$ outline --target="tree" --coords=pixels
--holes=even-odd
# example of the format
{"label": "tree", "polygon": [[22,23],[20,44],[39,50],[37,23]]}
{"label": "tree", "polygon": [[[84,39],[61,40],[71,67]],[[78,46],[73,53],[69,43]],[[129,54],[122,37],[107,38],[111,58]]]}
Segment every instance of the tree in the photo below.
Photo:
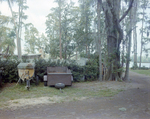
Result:
{"label": "tree", "polygon": [[[134,59],[134,68],[135,70],[138,66],[137,65],[137,31],[136,26],[133,30],[133,41],[134,47],[133,45]],[[138,18],[137,11],[138,6],[139,2],[138,4],[139,0],[134,0],[133,7],[134,5],[133,10],[133,16],[134,14],[133,19],[133,23],[135,27],[137,24],[138,19],[137,21]]]}
{"label": "tree", "polygon": [[0,12],[0,52],[6,53],[4,54],[7,55],[9,54],[10,55],[14,54],[15,46],[14,40],[15,34],[11,28],[7,27],[7,24],[10,23],[11,19],[9,17],[2,15],[1,14]]}
{"label": "tree", "polygon": [[101,34],[100,30],[101,24],[100,26],[101,22],[101,11],[102,1],[101,0],[97,0],[97,10],[98,24],[97,26],[98,30],[98,35],[97,33],[98,39],[97,38],[98,42],[98,47],[99,61],[99,80],[102,81],[102,64],[101,51],[101,35],[99,34]]}
{"label": "tree", "polygon": [[132,8],[129,14],[129,22],[127,28],[127,37],[128,41],[127,44],[128,44],[127,48],[128,46],[127,51],[127,55],[126,68],[124,79],[125,80],[129,80],[129,69],[130,59],[131,45],[132,34],[133,24],[133,10]]}
{"label": "tree", "polygon": [[13,21],[15,28],[16,37],[17,41],[17,47],[18,55],[18,59],[21,60],[21,45],[20,47],[21,43],[20,45],[19,35],[17,30],[17,26],[15,20],[14,14],[12,9],[11,2],[13,2],[13,0],[12,1],[8,0],[7,0],[9,7],[11,11]]}
{"label": "tree", "polygon": [[63,7],[65,4],[65,0],[61,1],[63,0],[55,0],[55,1],[58,5],[58,9],[57,9],[59,20],[59,56],[61,60],[62,58],[62,38],[61,40],[62,34],[62,30],[61,26],[62,20],[62,11]]}
{"label": "tree", "polygon": [[27,15],[25,15],[24,10],[25,10],[29,7],[26,5],[24,4],[26,4],[26,0],[17,0],[18,6],[19,6],[18,11],[18,21],[17,25],[18,39],[18,49],[22,50],[21,49],[21,40],[22,30],[23,24],[24,26],[23,20],[26,20],[27,19]]}
{"label": "tree", "polygon": [[37,45],[36,44],[38,43],[39,39],[39,33],[37,29],[35,28],[33,24],[27,24],[25,32],[25,40],[26,44],[25,45],[25,51],[28,53],[34,53],[32,54],[36,53],[36,52],[37,46],[36,48]]}
{"label": "tree", "polygon": [[[16,36],[17,44],[18,59],[21,60],[21,34],[22,26],[23,22],[22,21],[23,19],[27,19],[27,17],[24,13],[23,10],[26,10],[28,7],[25,5],[24,5],[26,2],[26,0],[0,0],[3,1],[7,1],[8,4],[11,12],[13,24],[14,24],[14,28]],[[15,2],[18,3],[19,9],[18,8],[19,15],[18,13],[19,19],[18,17],[19,21],[18,19],[18,24],[17,24],[16,20],[17,22],[15,14],[12,8],[12,4]]]}
{"label": "tree", "polygon": [[84,32],[81,32],[83,36],[82,38],[80,37],[82,44],[85,48],[84,47],[85,51],[86,57],[89,57],[90,51],[90,45],[93,40],[93,38],[91,38],[91,30],[92,24],[91,26],[92,21],[93,13],[91,6],[91,0],[79,0],[80,5],[79,3],[79,5],[81,13],[80,14],[80,23],[79,30],[81,30]]}
{"label": "tree", "polygon": [[128,8],[124,14],[123,14],[121,18],[119,18],[120,4],[121,1],[119,0],[106,0],[106,2],[103,7],[105,15],[105,21],[107,32],[107,45],[108,55],[108,59],[107,59],[109,63],[108,66],[107,79],[112,80],[119,80],[121,75],[120,66],[120,44],[123,39],[123,31],[120,25],[120,22],[123,20],[130,10],[132,6],[133,0],[131,0]]}
{"label": "tree", "polygon": [[146,26],[147,25],[145,25],[147,21],[146,9],[149,7],[149,1],[147,0],[142,0],[141,3],[142,12],[140,13],[142,16],[141,20],[142,22],[142,26],[140,30],[141,34],[141,45],[140,58],[140,62],[139,66],[141,69],[142,56],[144,48],[144,45],[147,43],[147,39],[146,41],[147,38],[145,38],[144,34],[146,34],[146,29],[147,31]]}
{"label": "tree", "polygon": [[[66,4],[64,0],[62,3],[63,4],[61,8],[61,43],[61,50],[62,58],[67,59],[69,59],[75,56],[75,51],[77,46],[76,41],[75,35],[74,35],[76,31],[79,19],[78,16],[78,6],[77,8],[73,6],[74,4],[73,2],[67,3]],[[60,57],[60,37],[59,18],[60,18],[58,13],[59,9],[59,7],[56,7],[51,9],[51,14],[50,12],[47,16],[46,24],[47,28],[46,27],[46,32],[49,42],[47,48],[46,47],[48,53],[48,49],[51,56],[51,57],[55,58]]]}

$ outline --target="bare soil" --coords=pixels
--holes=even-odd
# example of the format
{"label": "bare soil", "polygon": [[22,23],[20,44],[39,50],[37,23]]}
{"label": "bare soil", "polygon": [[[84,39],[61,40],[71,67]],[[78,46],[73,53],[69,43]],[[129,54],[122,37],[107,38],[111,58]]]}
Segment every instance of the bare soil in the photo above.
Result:
{"label": "bare soil", "polygon": [[[74,100],[70,100],[59,103],[53,102],[53,98],[56,98],[54,100],[61,100],[61,97],[53,97],[50,101],[50,98],[44,97],[33,99],[24,100],[24,99],[16,100],[15,99],[16,103],[15,105],[11,105],[15,103],[7,102],[11,104],[10,105],[10,107],[8,108],[0,109],[0,119],[42,119],[40,118],[47,119],[150,119],[150,77],[132,72],[130,72],[130,78],[131,80],[127,82],[102,82],[102,89],[106,88],[113,89],[118,89],[125,90],[112,97],[87,98],[82,97],[79,99]],[[95,82],[94,81],[95,84],[91,84],[89,85],[83,83],[76,85],[78,84],[73,84],[74,87],[83,88],[94,88],[92,87],[97,83]],[[45,103],[40,103],[39,104],[40,100],[45,100]]]}

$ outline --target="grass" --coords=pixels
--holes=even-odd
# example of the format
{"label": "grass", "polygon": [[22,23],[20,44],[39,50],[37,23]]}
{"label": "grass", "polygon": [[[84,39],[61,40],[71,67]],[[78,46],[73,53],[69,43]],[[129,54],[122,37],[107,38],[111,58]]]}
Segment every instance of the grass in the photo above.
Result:
{"label": "grass", "polygon": [[[14,104],[19,102],[15,101],[16,99],[20,99],[21,98],[26,99],[42,97],[51,97],[55,96],[64,97],[63,99],[65,99],[65,97],[70,98],[72,98],[72,102],[73,101],[79,100],[77,99],[83,97],[89,98],[96,97],[106,97],[113,96],[123,90],[119,90],[111,89],[111,90],[107,88],[103,89],[101,89],[101,83],[97,84],[95,88],[95,84],[92,84],[88,82],[85,82],[81,83],[74,83],[73,86],[67,87],[66,86],[63,90],[63,93],[60,92],[59,89],[57,89],[53,87],[45,87],[41,82],[39,86],[31,85],[29,92],[25,87],[25,85],[19,85],[18,83],[17,87],[15,84],[9,87],[5,87],[1,90],[0,91],[0,107],[5,104],[6,104],[7,101],[14,100]],[[64,102],[64,100],[60,100],[59,102]],[[81,86],[78,86],[79,85]]]}
{"label": "grass", "polygon": [[150,70],[130,70],[137,73],[142,74],[149,76],[150,76]]}

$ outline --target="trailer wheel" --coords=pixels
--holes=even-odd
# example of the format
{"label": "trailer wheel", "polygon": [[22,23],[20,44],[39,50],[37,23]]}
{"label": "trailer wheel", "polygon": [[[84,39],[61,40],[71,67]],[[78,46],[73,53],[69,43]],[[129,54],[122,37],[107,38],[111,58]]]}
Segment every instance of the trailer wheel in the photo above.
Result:
{"label": "trailer wheel", "polygon": [[39,85],[39,78],[40,77],[36,76],[36,83],[34,84]]}
{"label": "trailer wheel", "polygon": [[55,86],[56,88],[61,89],[65,87],[65,84],[61,83],[56,83]]}
{"label": "trailer wheel", "polygon": [[30,80],[26,80],[26,85],[27,83],[26,87],[28,91],[30,88]]}

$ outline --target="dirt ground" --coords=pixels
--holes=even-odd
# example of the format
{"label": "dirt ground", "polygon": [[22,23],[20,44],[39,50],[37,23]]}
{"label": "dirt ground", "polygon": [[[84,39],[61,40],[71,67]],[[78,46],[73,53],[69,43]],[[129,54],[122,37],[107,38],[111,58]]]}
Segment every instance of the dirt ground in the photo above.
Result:
{"label": "dirt ground", "polygon": [[12,108],[8,108],[0,109],[0,119],[53,119],[150,119],[150,77],[132,72],[130,72],[130,79],[132,79],[128,82],[115,84],[115,82],[109,83],[104,83],[104,86],[112,88],[122,88],[125,90],[112,97],[111,97],[90,98],[86,99],[73,101],[68,101],[61,103],[48,103],[32,105],[24,105],[24,107],[21,106],[14,109],[12,106]]}

